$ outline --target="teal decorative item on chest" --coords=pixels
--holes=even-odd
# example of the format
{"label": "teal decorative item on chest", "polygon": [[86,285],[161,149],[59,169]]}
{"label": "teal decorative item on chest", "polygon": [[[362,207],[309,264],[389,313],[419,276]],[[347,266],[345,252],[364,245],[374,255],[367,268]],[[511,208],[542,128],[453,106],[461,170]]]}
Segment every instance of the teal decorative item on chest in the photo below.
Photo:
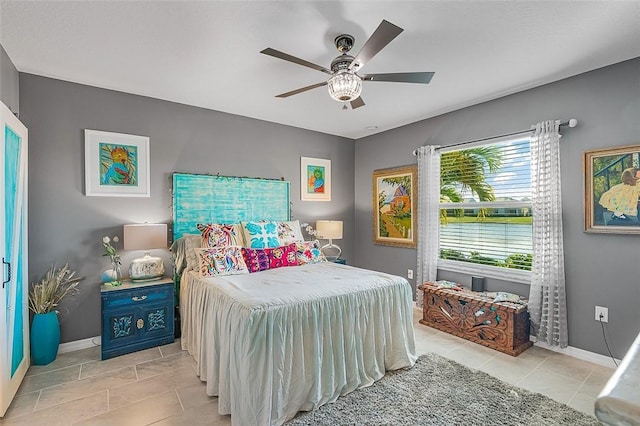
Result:
{"label": "teal decorative item on chest", "polygon": [[101,286],[102,312],[102,360],[128,353],[174,342],[174,281],[166,277],[155,281],[136,284],[126,280],[122,286],[114,287],[106,285]]}

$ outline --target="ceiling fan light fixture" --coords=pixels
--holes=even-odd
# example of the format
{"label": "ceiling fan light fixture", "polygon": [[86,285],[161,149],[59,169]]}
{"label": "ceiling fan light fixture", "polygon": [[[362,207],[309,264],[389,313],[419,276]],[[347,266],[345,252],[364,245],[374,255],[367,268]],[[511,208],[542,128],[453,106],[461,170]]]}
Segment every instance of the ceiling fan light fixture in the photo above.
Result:
{"label": "ceiling fan light fixture", "polygon": [[335,100],[341,102],[348,102],[357,99],[360,95],[362,91],[362,80],[359,76],[352,72],[347,70],[339,70],[328,81],[328,90],[331,97]]}

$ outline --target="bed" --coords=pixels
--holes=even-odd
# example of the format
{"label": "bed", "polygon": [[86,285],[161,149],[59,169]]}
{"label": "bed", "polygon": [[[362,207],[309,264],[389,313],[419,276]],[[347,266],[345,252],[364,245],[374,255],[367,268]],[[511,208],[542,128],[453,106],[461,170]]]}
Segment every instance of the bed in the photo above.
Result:
{"label": "bed", "polygon": [[[197,375],[206,383],[206,394],[217,397],[220,414],[231,414],[232,425],[278,425],[295,416],[298,411],[312,410],[358,388],[370,385],[384,375],[386,371],[412,366],[416,360],[413,325],[412,291],[405,278],[330,262],[322,262],[298,266],[282,267],[249,274],[203,277],[195,270],[185,271],[180,278],[180,306],[182,322],[182,347],[195,358]],[[184,233],[192,231],[194,219],[183,220],[174,174],[174,221],[180,221]],[[220,223],[234,221],[217,217]],[[188,215],[192,214],[194,206],[190,204]],[[260,217],[268,213],[253,211]],[[205,220],[212,220],[209,211]],[[288,210],[283,219],[289,219]]]}

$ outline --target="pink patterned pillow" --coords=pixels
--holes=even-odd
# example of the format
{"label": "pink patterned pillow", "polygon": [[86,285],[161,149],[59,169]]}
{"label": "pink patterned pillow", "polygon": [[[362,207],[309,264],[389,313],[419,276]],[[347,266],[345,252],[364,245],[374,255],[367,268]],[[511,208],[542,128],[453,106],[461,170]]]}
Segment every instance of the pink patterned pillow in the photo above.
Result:
{"label": "pink patterned pillow", "polygon": [[244,241],[240,225],[238,224],[198,224],[197,229],[201,232],[202,240],[202,246],[206,247],[242,246]]}
{"label": "pink patterned pillow", "polygon": [[296,243],[290,243],[292,244],[271,249],[268,249],[269,265],[270,269],[289,266],[298,266]]}
{"label": "pink patterned pillow", "polygon": [[293,243],[288,245],[274,248],[258,249],[242,248],[243,257],[248,268],[249,272],[255,272],[289,266],[295,266],[299,265],[297,255],[296,244]]}
{"label": "pink patterned pillow", "polygon": [[250,273],[257,272],[269,269],[269,257],[267,251],[269,249],[253,249],[244,247],[246,248],[242,248],[242,254],[248,269]]}

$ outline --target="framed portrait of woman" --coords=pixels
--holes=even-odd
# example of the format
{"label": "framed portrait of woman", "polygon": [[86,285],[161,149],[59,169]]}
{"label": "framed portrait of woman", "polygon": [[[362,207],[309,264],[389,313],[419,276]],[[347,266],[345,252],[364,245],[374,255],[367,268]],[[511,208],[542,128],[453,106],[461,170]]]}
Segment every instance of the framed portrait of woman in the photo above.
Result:
{"label": "framed portrait of woman", "polygon": [[640,234],[640,223],[638,215],[640,192],[640,145],[636,145],[589,151],[584,153],[585,197],[585,231],[597,233]]}

